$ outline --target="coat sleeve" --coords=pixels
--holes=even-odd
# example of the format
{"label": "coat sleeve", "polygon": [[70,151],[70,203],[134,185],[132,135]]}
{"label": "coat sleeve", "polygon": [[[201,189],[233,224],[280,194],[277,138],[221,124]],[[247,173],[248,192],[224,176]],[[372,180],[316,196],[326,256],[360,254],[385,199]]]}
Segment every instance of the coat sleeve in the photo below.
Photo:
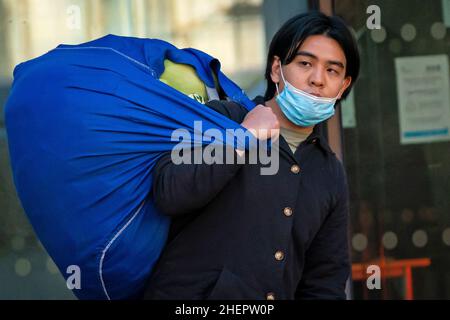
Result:
{"label": "coat sleeve", "polygon": [[[163,213],[169,216],[176,216],[191,213],[207,205],[225,186],[235,175],[239,170],[243,164],[235,160],[230,164],[208,164],[204,163],[198,164],[194,164],[192,160],[190,164],[173,164],[171,157],[171,153],[167,151],[157,162],[153,171],[153,184],[152,193],[156,207]],[[218,112],[239,123],[241,123],[247,112],[245,108],[235,103],[218,101],[211,101],[207,105]],[[234,159],[240,156],[229,146],[225,146],[223,150],[224,158],[227,151],[234,155]],[[192,158],[196,149],[184,149],[183,152],[189,152]]]}
{"label": "coat sleeve", "polygon": [[295,299],[337,299],[341,300],[346,298],[345,289],[346,282],[350,274],[349,248],[348,245],[348,222],[349,218],[348,199],[348,187],[345,172],[343,167],[339,162],[337,199],[328,216],[325,220],[306,252],[305,259],[305,264],[301,280],[297,287],[295,295]]}

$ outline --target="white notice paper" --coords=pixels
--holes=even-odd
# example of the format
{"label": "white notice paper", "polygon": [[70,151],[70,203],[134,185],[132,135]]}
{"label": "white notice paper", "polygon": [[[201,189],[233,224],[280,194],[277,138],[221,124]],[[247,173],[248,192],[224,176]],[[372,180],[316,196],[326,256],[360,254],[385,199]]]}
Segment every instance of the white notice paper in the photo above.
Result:
{"label": "white notice paper", "polygon": [[396,76],[397,80],[398,103],[400,126],[400,140],[401,144],[433,142],[450,140],[450,134],[449,130],[450,124],[449,78],[448,55],[431,55],[429,56],[401,57],[395,59]]}

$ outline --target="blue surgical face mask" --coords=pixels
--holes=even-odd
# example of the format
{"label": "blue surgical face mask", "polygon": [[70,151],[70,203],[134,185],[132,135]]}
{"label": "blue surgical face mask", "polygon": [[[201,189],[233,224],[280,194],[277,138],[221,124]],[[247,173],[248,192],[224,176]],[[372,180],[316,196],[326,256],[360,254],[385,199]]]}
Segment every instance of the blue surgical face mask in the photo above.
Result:
{"label": "blue surgical face mask", "polygon": [[295,87],[285,80],[281,66],[280,65],[281,74],[284,84],[284,89],[280,94],[277,83],[276,86],[278,94],[276,98],[276,101],[282,111],[289,120],[295,124],[304,127],[309,127],[328,119],[334,115],[334,107],[337,97],[333,98],[326,98],[314,96]]}

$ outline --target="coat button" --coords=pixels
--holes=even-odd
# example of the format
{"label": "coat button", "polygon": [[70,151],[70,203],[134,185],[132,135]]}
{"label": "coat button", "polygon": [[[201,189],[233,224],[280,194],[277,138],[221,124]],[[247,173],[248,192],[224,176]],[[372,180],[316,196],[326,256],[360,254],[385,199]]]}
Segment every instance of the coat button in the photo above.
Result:
{"label": "coat button", "polygon": [[284,208],[283,212],[285,216],[289,217],[291,216],[293,212],[291,208],[289,207],[285,207],[287,208]]}
{"label": "coat button", "polygon": [[291,168],[291,172],[295,174],[298,174],[300,171],[300,167],[297,165],[292,165]]}
{"label": "coat button", "polygon": [[268,294],[267,292],[266,299],[269,300],[275,300],[275,294],[273,292],[269,292]]}
{"label": "coat button", "polygon": [[313,144],[316,144],[317,142],[317,138],[314,138],[312,141]]}
{"label": "coat button", "polygon": [[284,253],[281,251],[277,251],[275,254],[275,259],[278,261],[280,261],[284,259]]}

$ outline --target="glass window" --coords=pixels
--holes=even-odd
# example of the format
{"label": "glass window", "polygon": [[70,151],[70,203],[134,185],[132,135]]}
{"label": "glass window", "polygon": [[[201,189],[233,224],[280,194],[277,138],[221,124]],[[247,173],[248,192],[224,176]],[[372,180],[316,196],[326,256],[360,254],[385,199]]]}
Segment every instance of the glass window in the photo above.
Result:
{"label": "glass window", "polygon": [[[353,279],[354,297],[358,299],[450,299],[450,293],[450,137],[449,66],[448,61],[450,38],[450,7],[448,1],[399,0],[359,1],[335,1],[335,12],[350,23],[358,39],[362,61],[361,73],[352,96],[343,104],[344,146],[345,164],[348,172],[351,196]],[[381,267],[381,290],[369,290],[359,270],[373,264]],[[381,24],[379,29],[368,29],[367,20],[371,15],[365,13],[369,5],[377,5],[381,14]]]}

